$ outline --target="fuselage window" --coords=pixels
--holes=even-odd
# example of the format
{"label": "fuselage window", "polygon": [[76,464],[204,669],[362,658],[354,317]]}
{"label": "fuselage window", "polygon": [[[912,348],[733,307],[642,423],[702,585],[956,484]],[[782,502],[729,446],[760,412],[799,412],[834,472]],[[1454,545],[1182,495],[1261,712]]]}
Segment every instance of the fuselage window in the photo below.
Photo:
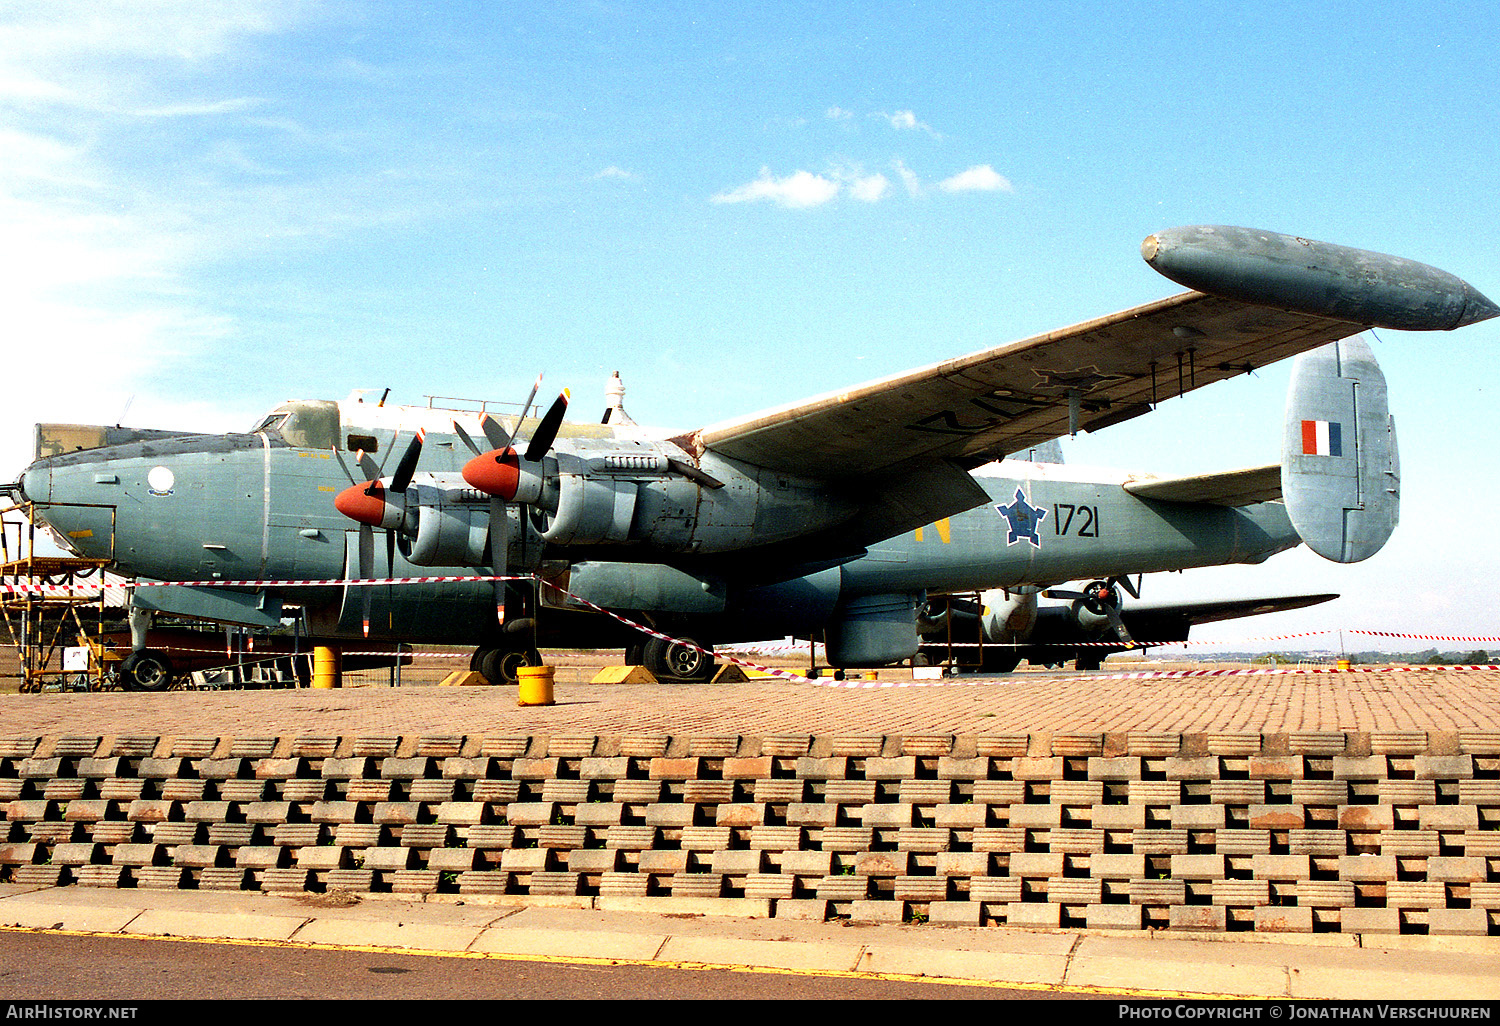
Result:
{"label": "fuselage window", "polygon": [[372,453],[378,452],[378,441],[374,436],[351,434],[347,436],[346,451]]}

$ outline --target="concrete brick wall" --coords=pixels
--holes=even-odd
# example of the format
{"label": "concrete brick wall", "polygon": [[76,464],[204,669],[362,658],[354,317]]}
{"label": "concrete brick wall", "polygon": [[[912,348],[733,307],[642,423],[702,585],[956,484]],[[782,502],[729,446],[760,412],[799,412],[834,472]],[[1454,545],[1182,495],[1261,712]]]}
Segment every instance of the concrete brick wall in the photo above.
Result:
{"label": "concrete brick wall", "polygon": [[783,916],[1050,928],[1482,935],[1500,933],[1500,732],[1392,733],[850,737],[484,736],[454,737],[60,737],[0,739],[0,800],[7,832],[0,842],[0,882],[28,885],[290,892],[344,890],[458,900],[567,903]]}

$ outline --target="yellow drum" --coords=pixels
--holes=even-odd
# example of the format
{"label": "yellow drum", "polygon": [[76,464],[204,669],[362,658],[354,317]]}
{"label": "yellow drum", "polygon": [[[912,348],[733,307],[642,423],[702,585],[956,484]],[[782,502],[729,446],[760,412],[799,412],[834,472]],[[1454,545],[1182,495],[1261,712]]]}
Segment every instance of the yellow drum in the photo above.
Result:
{"label": "yellow drum", "polygon": [[518,688],[518,705],[525,706],[550,705],[554,704],[554,667],[550,665],[522,666],[517,668]]}

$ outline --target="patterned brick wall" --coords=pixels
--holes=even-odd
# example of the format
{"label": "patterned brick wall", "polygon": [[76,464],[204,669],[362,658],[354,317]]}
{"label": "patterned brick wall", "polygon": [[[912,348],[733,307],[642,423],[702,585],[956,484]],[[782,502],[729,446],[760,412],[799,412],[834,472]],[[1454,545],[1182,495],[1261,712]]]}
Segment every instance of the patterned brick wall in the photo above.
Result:
{"label": "patterned brick wall", "polygon": [[827,918],[1007,926],[1226,931],[1500,934],[1500,733],[1392,733],[855,737],[311,737],[253,738],[61,737],[0,740],[1,881],[27,885],[297,892],[340,889],[471,900],[542,901]]}

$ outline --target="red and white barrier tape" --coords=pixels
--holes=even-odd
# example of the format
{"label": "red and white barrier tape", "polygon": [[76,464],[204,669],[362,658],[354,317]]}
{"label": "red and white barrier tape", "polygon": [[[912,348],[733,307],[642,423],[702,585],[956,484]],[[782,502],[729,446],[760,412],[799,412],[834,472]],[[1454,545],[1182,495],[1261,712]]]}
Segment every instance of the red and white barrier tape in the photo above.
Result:
{"label": "red and white barrier tape", "polygon": [[[476,575],[472,574],[389,578],[278,580],[233,580],[125,582],[114,587],[255,588],[397,586],[442,583],[486,583],[533,580],[582,605],[652,637],[685,647],[777,678],[806,683],[811,681],[805,676],[755,663],[726,652],[704,648],[690,641],[668,635],[594,603],[536,575]],[[1242,639],[1241,644],[1291,640],[1339,633],[1407,640],[1500,644],[1500,637],[1439,636],[1353,629],[1327,629]],[[1148,677],[1286,673],[1347,672],[1381,672],[1422,669],[1427,667],[1392,667],[1387,670],[1364,668],[1357,671],[1340,671],[1335,669],[1187,671],[1146,671]],[[9,595],[75,593],[99,593],[105,585],[99,584],[39,585],[0,584],[0,594]],[[1136,641],[1131,647],[1141,648],[1202,644],[1224,644],[1224,640],[1212,641],[1179,640],[1158,642]],[[911,686],[904,682],[840,682],[832,685],[820,679],[814,683],[846,687]],[[1121,647],[1121,641],[1048,643],[1061,647]],[[1479,665],[1444,667],[1448,669],[1491,669],[1497,667]],[[1031,645],[991,643],[990,648],[1027,647]],[[951,643],[952,648],[984,647],[977,643]],[[1085,679],[1129,679],[1095,674]],[[392,655],[391,651],[347,654]],[[920,681],[910,683],[924,687],[936,682]],[[440,657],[439,653],[421,653],[428,657]]]}

